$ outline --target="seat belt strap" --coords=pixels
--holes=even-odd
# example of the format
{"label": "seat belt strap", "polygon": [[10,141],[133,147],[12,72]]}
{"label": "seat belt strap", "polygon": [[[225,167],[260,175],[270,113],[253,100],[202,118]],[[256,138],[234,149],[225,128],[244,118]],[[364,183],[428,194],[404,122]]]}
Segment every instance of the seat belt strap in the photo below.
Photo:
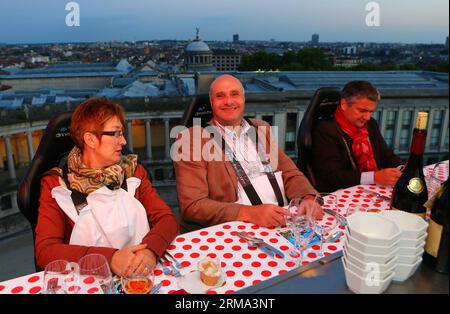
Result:
{"label": "seat belt strap", "polygon": [[[82,193],[77,190],[70,187],[70,183],[68,179],[68,169],[67,164],[66,162],[62,168],[63,172],[63,176],[62,178],[64,181],[68,189],[71,190],[71,198],[74,204],[74,205],[78,215],[82,209],[88,204],[87,201],[87,195]],[[127,191],[127,187],[126,176],[125,176],[122,183],[121,188]]]}

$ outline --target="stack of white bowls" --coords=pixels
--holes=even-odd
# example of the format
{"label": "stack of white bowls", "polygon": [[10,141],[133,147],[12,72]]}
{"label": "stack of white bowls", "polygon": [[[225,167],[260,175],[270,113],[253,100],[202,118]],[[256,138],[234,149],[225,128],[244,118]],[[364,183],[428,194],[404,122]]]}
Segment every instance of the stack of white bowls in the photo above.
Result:
{"label": "stack of white bowls", "polygon": [[376,294],[385,291],[395,276],[395,269],[397,264],[398,246],[400,239],[401,231],[397,224],[390,220],[376,213],[358,212],[347,218],[346,237],[342,258],[347,285],[354,293],[369,293]]}
{"label": "stack of white bowls", "polygon": [[387,210],[380,213],[379,214],[396,223],[401,231],[400,240],[397,246],[399,248],[396,266],[395,269],[395,274],[393,278],[394,281],[404,281],[414,274],[422,261],[422,256],[424,251],[424,247],[426,242],[428,223],[419,216],[402,211]]}

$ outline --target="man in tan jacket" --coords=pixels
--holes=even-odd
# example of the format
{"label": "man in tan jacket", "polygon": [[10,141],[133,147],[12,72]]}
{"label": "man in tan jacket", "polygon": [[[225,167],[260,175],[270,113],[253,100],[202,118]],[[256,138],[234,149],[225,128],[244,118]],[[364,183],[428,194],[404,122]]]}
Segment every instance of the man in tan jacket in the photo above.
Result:
{"label": "man in tan jacket", "polygon": [[299,197],[307,198],[300,210],[319,218],[323,215],[321,207],[314,202],[314,196],[317,192],[288,156],[279,148],[270,132],[270,126],[264,121],[253,119],[248,120],[243,118],[245,107],[244,88],[238,79],[230,75],[221,75],[210,85],[210,100],[213,116],[206,129],[196,125],[180,133],[175,146],[172,150],[177,183],[177,190],[182,219],[182,225],[186,231],[230,221],[245,221],[268,227],[274,227],[284,223],[284,217],[288,212],[282,207],[288,205],[288,200]]}

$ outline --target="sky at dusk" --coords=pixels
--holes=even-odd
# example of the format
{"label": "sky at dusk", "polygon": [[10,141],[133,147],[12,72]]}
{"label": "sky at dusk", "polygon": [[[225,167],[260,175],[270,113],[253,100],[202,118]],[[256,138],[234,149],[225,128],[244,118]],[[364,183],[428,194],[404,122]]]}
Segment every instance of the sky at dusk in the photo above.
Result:
{"label": "sky at dusk", "polygon": [[206,41],[218,40],[231,42],[233,34],[238,33],[241,40],[269,40],[302,42],[311,40],[312,33],[320,34],[320,42],[390,42],[413,43],[444,43],[449,29],[449,0],[386,0],[372,1],[379,4],[380,11],[380,26],[370,27],[366,25],[366,4],[371,1],[357,0],[230,0],[222,1],[210,0],[78,0],[80,11],[80,27],[67,27],[65,20],[69,11],[65,11],[67,0],[0,0],[0,43],[88,42],[119,40],[123,41],[172,39],[179,40],[192,40],[195,36],[195,28],[200,27],[200,37]]}

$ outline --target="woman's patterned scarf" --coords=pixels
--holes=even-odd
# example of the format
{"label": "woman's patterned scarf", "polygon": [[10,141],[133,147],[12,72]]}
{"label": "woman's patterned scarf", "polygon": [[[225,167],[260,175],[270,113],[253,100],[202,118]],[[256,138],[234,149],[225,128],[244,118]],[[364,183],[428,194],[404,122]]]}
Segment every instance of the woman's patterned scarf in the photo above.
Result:
{"label": "woman's patterned scarf", "polygon": [[71,189],[74,189],[86,195],[106,185],[111,190],[120,188],[125,176],[128,178],[134,175],[137,165],[137,155],[131,154],[122,156],[120,161],[113,165],[104,168],[96,169],[87,167],[81,160],[81,152],[79,148],[75,146],[68,155],[68,177]]}

